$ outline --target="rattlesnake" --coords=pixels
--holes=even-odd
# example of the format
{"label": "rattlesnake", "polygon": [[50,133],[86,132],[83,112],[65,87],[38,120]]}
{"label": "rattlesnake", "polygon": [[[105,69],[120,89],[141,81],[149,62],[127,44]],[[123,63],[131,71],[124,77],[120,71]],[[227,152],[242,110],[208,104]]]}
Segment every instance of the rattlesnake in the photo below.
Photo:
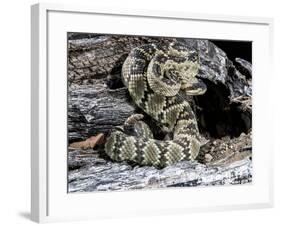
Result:
{"label": "rattlesnake", "polygon": [[134,134],[129,134],[124,130],[119,129],[112,132],[107,139],[105,146],[105,151],[112,160],[119,161],[130,161],[135,162],[140,165],[152,165],[158,167],[165,167],[180,161],[186,160],[193,161],[197,156],[201,145],[197,122],[195,115],[187,100],[180,94],[195,95],[201,95],[206,91],[206,87],[204,83],[196,78],[199,68],[199,59],[197,51],[177,42],[173,42],[166,45],[148,44],[132,49],[125,61],[122,67],[122,80],[135,104],[156,121],[167,131],[172,132],[172,138],[161,140],[154,139],[151,131],[148,125],[141,120],[142,115],[134,115],[127,120],[124,127],[133,127]]}

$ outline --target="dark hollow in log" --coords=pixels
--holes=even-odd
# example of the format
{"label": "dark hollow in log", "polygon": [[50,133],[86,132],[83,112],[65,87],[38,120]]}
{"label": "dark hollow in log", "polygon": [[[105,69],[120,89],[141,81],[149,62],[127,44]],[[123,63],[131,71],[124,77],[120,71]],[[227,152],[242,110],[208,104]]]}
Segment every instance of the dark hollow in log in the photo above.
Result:
{"label": "dark hollow in log", "polygon": [[205,79],[204,82],[208,88],[205,94],[200,96],[194,97],[196,105],[199,110],[196,111],[197,116],[198,120],[198,125],[202,133],[207,133],[212,137],[219,138],[228,135],[232,137],[237,137],[243,132],[248,133],[252,126],[251,119],[251,112],[249,108],[245,110],[241,109],[241,104],[235,103],[231,103],[229,97],[230,94],[227,88],[221,84],[215,84]]}

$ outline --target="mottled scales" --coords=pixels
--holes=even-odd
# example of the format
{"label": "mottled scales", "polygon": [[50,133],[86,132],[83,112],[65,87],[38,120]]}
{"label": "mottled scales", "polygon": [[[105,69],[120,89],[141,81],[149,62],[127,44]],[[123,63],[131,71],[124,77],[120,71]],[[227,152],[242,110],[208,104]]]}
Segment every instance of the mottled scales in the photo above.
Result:
{"label": "mottled scales", "polygon": [[184,160],[193,161],[197,156],[201,146],[199,133],[196,118],[187,100],[182,97],[181,93],[183,92],[188,95],[202,95],[206,90],[206,85],[196,78],[199,68],[199,61],[197,51],[186,47],[179,43],[171,43],[170,45],[160,46],[153,44],[144,45],[133,49],[125,61],[122,68],[122,79],[136,105],[157,122],[164,128],[172,133],[172,138],[161,140],[154,139],[153,135],[148,125],[143,122],[141,115],[133,115],[124,123],[124,131],[118,130],[113,131],[109,136],[105,145],[105,150],[109,157],[116,161],[130,161],[135,162],[140,165],[152,165],[158,167],[164,167]]}

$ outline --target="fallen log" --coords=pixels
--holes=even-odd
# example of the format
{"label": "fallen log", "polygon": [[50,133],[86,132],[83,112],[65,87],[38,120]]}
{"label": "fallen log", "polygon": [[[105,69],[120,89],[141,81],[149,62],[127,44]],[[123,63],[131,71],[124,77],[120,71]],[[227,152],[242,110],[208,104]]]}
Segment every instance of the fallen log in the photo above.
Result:
{"label": "fallen log", "polygon": [[252,182],[252,161],[247,157],[239,161],[236,161],[229,164],[218,166],[209,166],[196,162],[191,163],[186,161],[178,163],[160,170],[153,167],[147,166],[144,167],[134,166],[124,162],[120,163],[111,161],[100,157],[98,151],[94,150],[81,150],[79,149],[70,151],[69,156],[69,166],[72,170],[69,171],[68,178],[69,183],[68,186],[69,192],[84,192],[121,190],[157,188],[178,187],[208,186],[213,185],[228,185],[248,183]]}

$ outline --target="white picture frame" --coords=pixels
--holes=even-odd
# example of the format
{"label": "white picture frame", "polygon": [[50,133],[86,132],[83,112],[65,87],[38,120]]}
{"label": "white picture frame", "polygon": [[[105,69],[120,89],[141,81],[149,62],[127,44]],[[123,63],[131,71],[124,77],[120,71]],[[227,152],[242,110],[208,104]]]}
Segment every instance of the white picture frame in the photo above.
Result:
{"label": "white picture frame", "polygon": [[[31,219],[37,222],[45,222],[118,217],[183,213],[195,211],[205,211],[273,207],[272,144],[269,133],[272,122],[270,102],[266,95],[268,88],[263,79],[265,73],[269,82],[273,75],[271,74],[273,20],[269,18],[261,18],[230,16],[198,14],[193,14],[182,12],[166,12],[135,10],[101,9],[94,8],[41,3],[32,6],[31,14],[32,30],[31,36],[32,52],[32,95],[31,99],[32,105],[31,116],[32,120],[31,175],[32,182],[31,191]],[[202,38],[244,40],[253,40],[253,72],[255,76],[253,84],[253,129],[254,181],[251,185],[192,188],[181,190],[173,189],[119,192],[107,192],[76,194],[67,194],[66,135],[66,50],[66,31],[120,34],[133,34],[175,36],[193,38]],[[179,30],[180,25],[186,25],[189,29]],[[162,29],[165,22],[170,29]],[[265,116],[269,120],[262,120]],[[54,74],[56,79],[54,83]]]}

